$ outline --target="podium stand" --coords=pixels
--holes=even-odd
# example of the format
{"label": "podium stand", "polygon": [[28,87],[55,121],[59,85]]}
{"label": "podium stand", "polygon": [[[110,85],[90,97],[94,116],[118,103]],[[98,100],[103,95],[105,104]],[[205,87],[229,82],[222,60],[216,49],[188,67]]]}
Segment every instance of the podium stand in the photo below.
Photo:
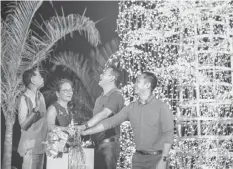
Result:
{"label": "podium stand", "polygon": [[[62,157],[63,158],[58,158],[54,159],[50,157],[47,157],[47,164],[46,169],[69,169],[68,153],[64,153]],[[85,165],[86,165],[86,169],[94,169],[94,149],[92,148],[83,148],[86,158]]]}

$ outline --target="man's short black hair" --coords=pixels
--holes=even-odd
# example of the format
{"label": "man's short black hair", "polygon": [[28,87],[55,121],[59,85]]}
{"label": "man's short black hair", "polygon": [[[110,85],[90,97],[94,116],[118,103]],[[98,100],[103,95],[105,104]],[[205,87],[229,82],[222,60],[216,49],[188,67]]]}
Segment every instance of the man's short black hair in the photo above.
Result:
{"label": "man's short black hair", "polygon": [[121,77],[122,79],[122,74],[120,70],[121,69],[119,69],[116,67],[112,65],[108,66],[108,68],[112,69],[111,72],[111,73],[115,78],[115,83],[116,87],[119,87],[122,81]]}
{"label": "man's short black hair", "polygon": [[33,67],[33,68],[26,70],[23,74],[23,82],[26,87],[28,87],[31,82],[31,78],[34,76],[36,76],[36,72],[35,74],[36,70],[38,70],[38,68],[37,67]]}
{"label": "man's short black hair", "polygon": [[146,79],[149,83],[150,81],[151,87],[151,91],[153,91],[157,85],[157,77],[155,76],[156,75],[150,72],[143,72],[142,74],[144,75],[144,79]]}

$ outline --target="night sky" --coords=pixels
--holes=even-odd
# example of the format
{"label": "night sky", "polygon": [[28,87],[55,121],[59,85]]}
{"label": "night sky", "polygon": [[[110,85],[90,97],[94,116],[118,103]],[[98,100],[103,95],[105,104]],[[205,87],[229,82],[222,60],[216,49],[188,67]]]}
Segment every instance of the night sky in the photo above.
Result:
{"label": "night sky", "polygon": [[[116,21],[118,14],[118,1],[52,1],[53,7],[49,1],[44,2],[36,13],[34,19],[40,23],[41,23],[41,16],[45,20],[49,20],[53,16],[55,16],[55,9],[59,16],[63,15],[62,14],[62,9],[63,9],[65,16],[72,14],[78,14],[82,15],[86,8],[85,16],[88,17],[95,22],[100,21],[95,25],[99,31],[101,39],[102,44],[106,43],[116,37],[117,37],[116,28]],[[74,52],[87,52],[91,49],[85,38],[79,36],[77,32],[73,38],[68,35],[65,40],[66,41],[62,40],[57,43],[55,52],[60,52],[66,50],[70,50]],[[5,12],[6,10],[5,5],[10,1],[1,1],[1,15],[4,20],[6,15]]]}

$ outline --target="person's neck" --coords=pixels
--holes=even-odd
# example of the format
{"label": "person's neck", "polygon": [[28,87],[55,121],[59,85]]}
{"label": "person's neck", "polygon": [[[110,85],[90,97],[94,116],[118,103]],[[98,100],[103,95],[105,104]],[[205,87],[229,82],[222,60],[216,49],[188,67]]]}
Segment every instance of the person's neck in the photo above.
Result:
{"label": "person's neck", "polygon": [[103,89],[104,96],[105,95],[110,91],[113,89],[117,89],[118,88],[114,85],[107,85],[109,86],[104,86]]}
{"label": "person's neck", "polygon": [[29,88],[26,89],[32,92],[36,95],[37,90],[38,92],[38,87],[36,86],[31,85]]}
{"label": "person's neck", "polygon": [[139,98],[143,101],[147,101],[150,97],[152,94],[150,91],[146,91],[144,92],[140,94],[139,93]]}
{"label": "person's neck", "polygon": [[67,108],[67,105],[68,103],[60,99],[57,100],[57,101],[62,107]]}

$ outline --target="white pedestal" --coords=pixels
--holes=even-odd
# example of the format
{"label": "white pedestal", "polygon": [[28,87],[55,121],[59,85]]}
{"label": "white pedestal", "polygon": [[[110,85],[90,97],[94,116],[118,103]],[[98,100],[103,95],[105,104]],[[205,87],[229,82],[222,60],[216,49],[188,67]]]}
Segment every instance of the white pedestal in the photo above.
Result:
{"label": "white pedestal", "polygon": [[86,164],[85,162],[86,168],[87,169],[94,169],[94,149],[92,148],[84,148],[84,150],[86,157],[86,162],[85,160]]}
{"label": "white pedestal", "polygon": [[57,158],[53,159],[53,158],[47,156],[47,165],[46,169],[68,169],[68,154],[66,153],[64,153],[62,157],[63,158]]}
{"label": "white pedestal", "polygon": [[[47,157],[47,165],[46,169],[69,169],[68,154],[66,153],[64,153],[62,158],[58,158],[54,159],[50,157]],[[94,169],[94,149],[92,148],[84,148],[84,152],[86,156],[86,162],[85,160],[86,169]]]}

